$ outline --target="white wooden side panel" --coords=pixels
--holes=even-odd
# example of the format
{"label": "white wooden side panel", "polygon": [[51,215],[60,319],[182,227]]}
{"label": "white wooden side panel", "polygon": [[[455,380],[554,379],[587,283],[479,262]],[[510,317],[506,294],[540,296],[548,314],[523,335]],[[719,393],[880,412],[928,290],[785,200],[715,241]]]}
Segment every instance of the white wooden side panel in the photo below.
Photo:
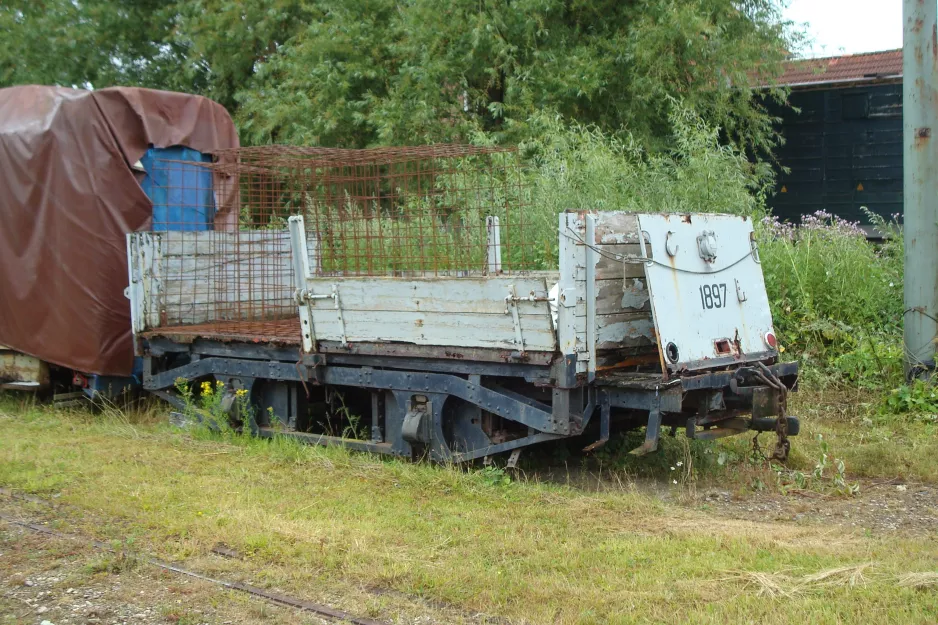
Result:
{"label": "white wooden side panel", "polygon": [[[519,298],[528,297],[546,300],[548,294],[544,278],[437,278],[411,279],[371,277],[367,278],[315,278],[307,282],[311,294],[331,294],[333,284],[339,284],[342,307],[347,310],[365,310],[391,312],[457,313],[499,314],[506,316],[506,297],[510,297],[512,284]],[[528,314],[535,314],[547,309],[547,301],[519,301],[518,306]],[[333,301],[320,299],[309,302],[313,309],[330,308],[334,307]]]}
{"label": "white wooden side panel", "polygon": [[[545,278],[491,277],[482,279],[454,278],[399,279],[393,278],[317,278],[308,281],[308,290],[312,298],[308,305],[314,334],[317,340],[360,342],[395,342],[444,347],[481,347],[520,350],[511,304],[507,301],[513,285],[518,298],[533,298],[537,301],[515,301],[525,351],[555,351],[556,345],[547,298],[547,287]],[[330,294],[338,292],[339,311]]]}
{"label": "white wooden side panel", "polygon": [[618,212],[601,212],[596,215],[596,245],[602,253],[596,269],[597,283],[597,351],[618,351],[627,350],[631,353],[641,353],[658,354],[644,264],[624,261],[629,257],[637,258],[641,256],[639,223],[637,214]]}
{"label": "white wooden side panel", "polygon": [[[255,320],[288,317],[297,314],[293,294],[293,271],[289,234],[286,230],[229,232],[215,231],[184,232],[180,231],[132,233],[128,235],[128,248],[131,306],[135,332],[160,327],[204,323],[219,320]],[[307,240],[311,261],[318,262],[318,238],[311,234]]]}

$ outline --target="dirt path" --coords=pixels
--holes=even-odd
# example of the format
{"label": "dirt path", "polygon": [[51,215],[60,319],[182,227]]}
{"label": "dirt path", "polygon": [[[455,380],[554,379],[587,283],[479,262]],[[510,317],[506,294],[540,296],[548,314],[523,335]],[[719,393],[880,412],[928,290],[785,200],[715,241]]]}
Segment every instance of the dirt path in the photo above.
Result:
{"label": "dirt path", "polygon": [[810,490],[793,489],[784,495],[772,486],[761,490],[730,490],[719,484],[672,483],[667,480],[652,478],[638,478],[618,479],[615,475],[573,470],[559,476],[546,472],[536,474],[537,479],[565,484],[588,491],[633,489],[667,503],[730,519],[790,523],[798,525],[835,525],[876,535],[889,535],[897,532],[906,535],[938,534],[938,485],[897,480],[849,479],[860,486],[857,496],[831,494]]}

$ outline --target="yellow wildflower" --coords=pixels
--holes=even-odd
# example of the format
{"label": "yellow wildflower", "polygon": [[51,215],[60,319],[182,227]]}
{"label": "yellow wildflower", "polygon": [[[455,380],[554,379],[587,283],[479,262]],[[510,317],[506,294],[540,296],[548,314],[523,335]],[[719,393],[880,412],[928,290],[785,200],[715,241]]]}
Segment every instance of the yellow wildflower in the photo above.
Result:
{"label": "yellow wildflower", "polygon": [[236,392],[236,396],[240,398],[246,396],[248,392],[246,389],[238,389]]}
{"label": "yellow wildflower", "polygon": [[203,395],[212,395],[214,390],[212,384],[206,381],[201,384],[201,390]]}

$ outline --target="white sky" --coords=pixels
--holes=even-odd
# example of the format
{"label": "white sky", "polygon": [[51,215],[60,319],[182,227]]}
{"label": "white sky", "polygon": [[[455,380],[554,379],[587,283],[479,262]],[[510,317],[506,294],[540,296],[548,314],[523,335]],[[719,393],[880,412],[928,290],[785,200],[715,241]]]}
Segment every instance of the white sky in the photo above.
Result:
{"label": "white sky", "polygon": [[784,14],[786,18],[800,24],[807,23],[808,42],[799,55],[803,57],[831,56],[902,48],[902,0],[791,0]]}

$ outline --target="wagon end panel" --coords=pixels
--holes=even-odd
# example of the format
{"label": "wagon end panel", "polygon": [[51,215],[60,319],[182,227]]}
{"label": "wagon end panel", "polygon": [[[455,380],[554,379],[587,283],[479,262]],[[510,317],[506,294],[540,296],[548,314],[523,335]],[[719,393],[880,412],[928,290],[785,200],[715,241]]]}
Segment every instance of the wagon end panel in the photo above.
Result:
{"label": "wagon end panel", "polygon": [[648,259],[645,266],[656,332],[663,352],[665,366],[670,372],[694,371],[737,364],[776,359],[778,355],[771,314],[751,219],[742,216],[707,214],[641,214],[639,220],[646,243],[644,251]]}

